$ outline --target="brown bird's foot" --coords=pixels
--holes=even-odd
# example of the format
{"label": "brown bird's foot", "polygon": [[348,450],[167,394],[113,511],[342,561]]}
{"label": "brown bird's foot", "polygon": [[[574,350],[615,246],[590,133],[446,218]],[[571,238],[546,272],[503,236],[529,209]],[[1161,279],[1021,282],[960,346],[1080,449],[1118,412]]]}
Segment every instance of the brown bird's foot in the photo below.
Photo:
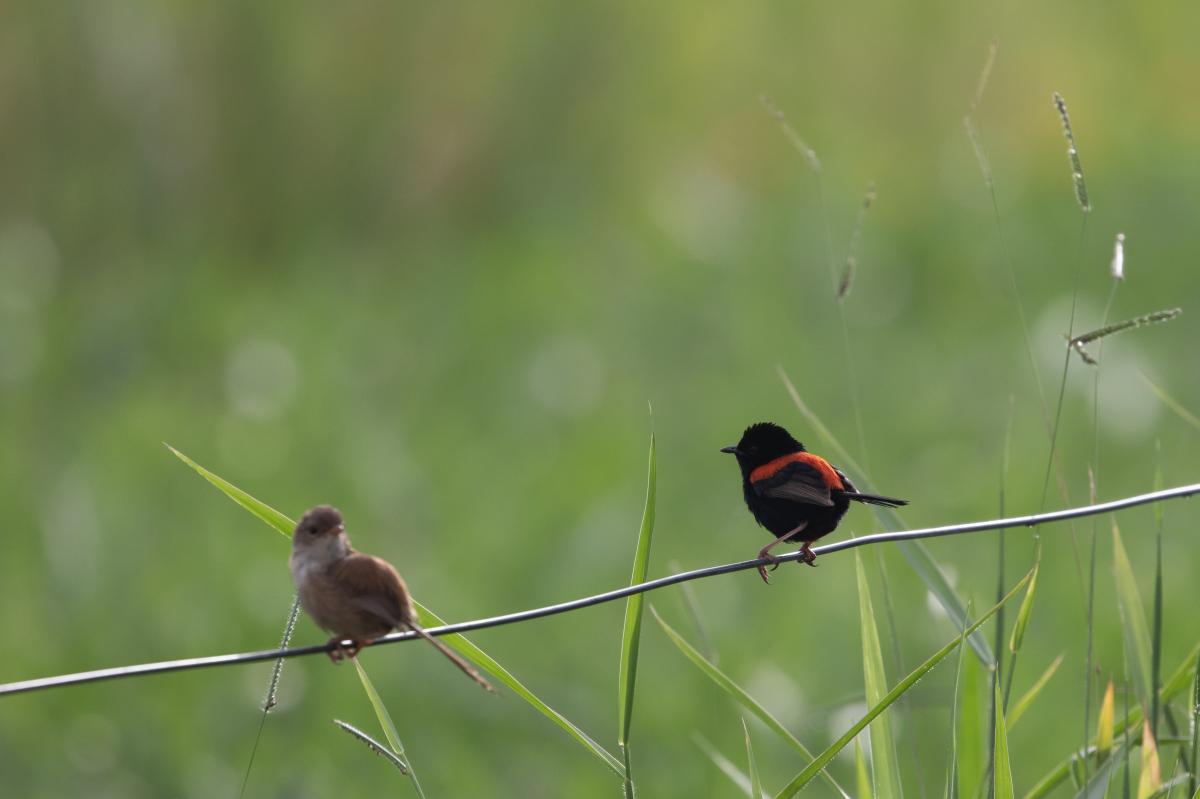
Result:
{"label": "brown bird's foot", "polygon": [[331,639],[328,643],[335,646],[328,653],[331,662],[338,664],[343,660],[348,658],[352,659],[356,656],[362,647],[369,643],[369,641],[351,641],[349,646],[345,645],[342,639],[336,637]]}
{"label": "brown bird's foot", "polygon": [[809,542],[805,542],[799,551],[800,558],[798,562],[803,563],[811,567],[815,567],[818,565],[815,563],[816,557],[815,553],[811,550]]}
{"label": "brown bird's foot", "polygon": [[[770,554],[770,550],[779,544],[792,538],[804,530],[808,522],[803,522],[792,530],[784,534],[779,536],[772,542],[760,550],[758,554],[759,559],[763,559],[772,564],[772,570],[778,567],[779,559]],[[769,580],[767,576],[767,571],[764,565],[759,565],[757,569],[764,582],[769,584]],[[807,549],[808,544],[804,543],[802,548]]]}
{"label": "brown bird's foot", "polygon": [[[771,566],[771,571],[774,571],[779,566],[779,558],[769,553],[769,549],[775,544],[774,543],[760,550],[758,554],[758,558],[767,560]],[[768,571],[765,564],[761,564],[756,567],[764,583],[769,584]]]}

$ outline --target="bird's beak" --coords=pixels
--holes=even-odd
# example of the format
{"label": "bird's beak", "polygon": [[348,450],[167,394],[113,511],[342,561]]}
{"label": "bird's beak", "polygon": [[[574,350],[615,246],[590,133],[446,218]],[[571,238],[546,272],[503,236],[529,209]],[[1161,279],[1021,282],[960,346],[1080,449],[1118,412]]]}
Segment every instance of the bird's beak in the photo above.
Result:
{"label": "bird's beak", "polygon": [[734,445],[721,448],[720,452],[729,454],[740,455],[741,453],[737,446]]}

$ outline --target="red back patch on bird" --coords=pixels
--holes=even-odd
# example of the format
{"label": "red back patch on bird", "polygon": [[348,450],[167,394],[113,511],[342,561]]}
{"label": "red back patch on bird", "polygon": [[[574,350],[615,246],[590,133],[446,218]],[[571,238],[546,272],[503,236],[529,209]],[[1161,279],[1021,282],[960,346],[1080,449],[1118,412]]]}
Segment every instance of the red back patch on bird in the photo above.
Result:
{"label": "red back patch on bird", "polygon": [[819,456],[805,451],[800,451],[779,457],[753,470],[748,477],[752,483],[772,477],[791,463],[801,462],[815,469],[820,475],[825,485],[831,489],[843,490],[844,486],[835,469],[825,460]]}

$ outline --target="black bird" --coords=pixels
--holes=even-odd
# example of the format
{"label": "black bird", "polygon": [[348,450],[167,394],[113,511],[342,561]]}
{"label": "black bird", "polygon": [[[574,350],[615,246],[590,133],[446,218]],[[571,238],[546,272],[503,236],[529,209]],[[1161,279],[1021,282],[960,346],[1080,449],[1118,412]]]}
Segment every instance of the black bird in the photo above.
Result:
{"label": "black bird", "polygon": [[[784,541],[801,542],[801,560],[811,566],[816,564],[810,544],[835,529],[852,501],[897,508],[909,503],[905,500],[859,492],[845,475],[822,457],[809,452],[783,428],[770,422],[761,422],[748,427],[737,445],[723,448],[721,452],[735,455],[742,473],[745,502],[758,523],[776,536],[775,540],[760,550],[757,557],[776,563],[778,559],[769,554],[772,548]],[[757,567],[764,582],[769,582],[765,565]]]}

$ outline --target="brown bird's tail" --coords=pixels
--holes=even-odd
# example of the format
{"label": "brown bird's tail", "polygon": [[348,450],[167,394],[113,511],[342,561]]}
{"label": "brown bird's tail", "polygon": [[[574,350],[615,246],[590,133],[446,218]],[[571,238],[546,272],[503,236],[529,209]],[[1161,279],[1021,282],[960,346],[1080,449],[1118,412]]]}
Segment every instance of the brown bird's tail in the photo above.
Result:
{"label": "brown bird's tail", "polygon": [[490,693],[497,693],[492,685],[487,681],[470,665],[466,661],[435,637],[431,635],[423,628],[415,623],[409,622],[406,626],[428,641],[468,676]]}
{"label": "brown bird's tail", "polygon": [[857,492],[846,492],[844,496],[848,499],[868,504],[877,505],[888,507],[900,507],[908,504],[907,500],[898,499],[884,496]]}

